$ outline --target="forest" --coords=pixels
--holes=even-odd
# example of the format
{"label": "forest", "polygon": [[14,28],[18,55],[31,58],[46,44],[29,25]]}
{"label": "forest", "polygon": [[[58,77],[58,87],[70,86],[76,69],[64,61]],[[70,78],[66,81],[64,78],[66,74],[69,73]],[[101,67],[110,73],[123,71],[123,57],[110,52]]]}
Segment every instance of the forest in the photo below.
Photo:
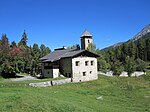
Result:
{"label": "forest", "polygon": [[145,73],[146,67],[148,67],[150,60],[150,33],[148,33],[148,34],[142,37],[135,41],[134,42],[130,40],[130,41],[125,42],[121,45],[115,48],[112,48],[104,51],[96,50],[96,51],[100,56],[100,58],[98,60],[98,67],[100,71],[106,72],[108,70],[112,70],[114,73],[114,75],[120,75],[123,71],[127,71],[129,76],[135,71],[144,71]]}
{"label": "forest", "polygon": [[0,75],[4,77],[14,77],[16,73],[27,73],[33,76],[34,76],[39,73],[40,73],[41,64],[39,63],[39,59],[47,54],[51,51],[49,47],[47,47],[43,44],[42,43],[39,47],[35,42],[33,46],[28,46],[27,43],[28,38],[26,32],[24,31],[22,35],[21,40],[17,43],[14,41],[10,43],[9,44],[9,40],[6,34],[2,34],[2,36],[0,42]]}

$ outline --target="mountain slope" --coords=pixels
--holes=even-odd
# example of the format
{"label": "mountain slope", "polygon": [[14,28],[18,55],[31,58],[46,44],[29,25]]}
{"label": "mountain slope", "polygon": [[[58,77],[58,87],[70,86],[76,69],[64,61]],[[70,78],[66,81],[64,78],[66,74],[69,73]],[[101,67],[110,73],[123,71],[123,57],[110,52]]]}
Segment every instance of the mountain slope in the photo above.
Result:
{"label": "mountain slope", "polygon": [[114,48],[123,44],[124,43],[134,41],[132,42],[136,42],[138,39],[143,38],[150,37],[150,24],[149,24],[146,26],[138,33],[132,38],[125,42],[120,42],[108,47],[107,47],[101,50],[103,51],[113,48]]}
{"label": "mountain slope", "polygon": [[117,47],[123,44],[125,42],[121,42],[117,43],[108,47],[102,49],[102,51],[105,51],[109,49]]}
{"label": "mountain slope", "polygon": [[138,40],[140,38],[148,34],[149,32],[150,34],[150,24],[146,26],[142,29],[142,30],[131,39],[128,41],[133,41],[133,42]]}

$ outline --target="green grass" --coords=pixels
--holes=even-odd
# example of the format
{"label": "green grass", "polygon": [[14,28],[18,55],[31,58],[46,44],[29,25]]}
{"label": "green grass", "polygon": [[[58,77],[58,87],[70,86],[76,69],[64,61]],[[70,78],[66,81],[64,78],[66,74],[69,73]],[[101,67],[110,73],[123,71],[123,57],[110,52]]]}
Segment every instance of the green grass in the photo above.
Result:
{"label": "green grass", "polygon": [[[110,77],[100,76],[98,80],[94,81],[77,83],[73,83],[56,86],[43,88],[37,88],[29,87],[28,84],[32,81],[17,82],[13,82],[1,78],[0,81],[0,112],[146,112],[150,111],[150,72],[149,70],[147,74],[148,75],[135,78],[135,77],[130,78],[114,77]],[[97,99],[97,97],[102,97],[102,99]]]}

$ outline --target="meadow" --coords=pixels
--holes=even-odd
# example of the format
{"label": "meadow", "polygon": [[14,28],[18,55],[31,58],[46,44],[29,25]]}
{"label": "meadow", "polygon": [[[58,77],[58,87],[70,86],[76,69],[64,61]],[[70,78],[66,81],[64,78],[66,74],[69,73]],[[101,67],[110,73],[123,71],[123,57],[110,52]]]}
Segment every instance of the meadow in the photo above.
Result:
{"label": "meadow", "polygon": [[150,70],[149,72],[148,70],[147,75],[138,77],[129,77],[125,78],[121,77],[108,77],[100,75],[98,80],[88,82],[74,83],[65,84],[57,86],[48,87],[42,88],[34,88],[29,86],[28,84],[34,81],[13,82],[9,80],[11,79],[6,79],[0,78],[0,112],[150,112]]}

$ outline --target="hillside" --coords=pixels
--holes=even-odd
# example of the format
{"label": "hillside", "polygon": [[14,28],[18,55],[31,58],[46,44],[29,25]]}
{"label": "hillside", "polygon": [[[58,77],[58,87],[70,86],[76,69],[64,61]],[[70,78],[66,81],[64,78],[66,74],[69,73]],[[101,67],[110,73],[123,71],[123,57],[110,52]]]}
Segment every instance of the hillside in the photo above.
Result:
{"label": "hillside", "polygon": [[138,39],[143,37],[149,33],[150,33],[150,24],[146,26],[138,33],[132,38],[128,41],[133,41],[133,42],[138,40]]}
{"label": "hillside", "polygon": [[99,76],[99,79],[95,81],[88,82],[64,84],[64,85],[50,87],[42,88],[33,88],[28,86],[29,82],[10,82],[9,79],[0,79],[0,112],[142,112],[146,112],[150,111],[150,71],[149,71],[146,76],[144,76],[136,78],[135,77],[131,78],[111,77]]}
{"label": "hillside", "polygon": [[139,32],[133,37],[132,38],[125,42],[120,42],[113,45],[105,48],[101,50],[103,51],[113,48],[115,48],[123,44],[123,43],[132,42],[130,41],[135,42],[138,40],[138,39],[148,37],[146,38],[150,38],[150,24],[149,24],[146,26]]}

